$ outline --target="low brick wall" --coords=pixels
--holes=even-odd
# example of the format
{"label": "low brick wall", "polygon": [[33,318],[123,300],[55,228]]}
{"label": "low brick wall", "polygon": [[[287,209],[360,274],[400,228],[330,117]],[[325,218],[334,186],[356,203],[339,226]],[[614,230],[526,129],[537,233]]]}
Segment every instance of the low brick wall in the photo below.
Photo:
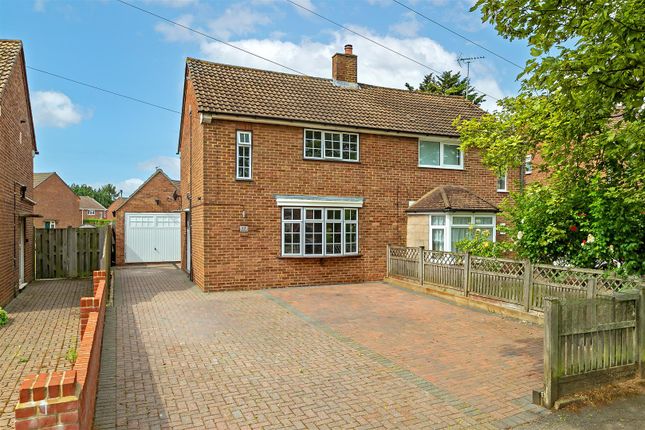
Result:
{"label": "low brick wall", "polygon": [[94,297],[81,297],[80,304],[81,320],[79,329],[81,338],[76,362],[72,371],[43,373],[28,375],[20,387],[19,402],[15,409],[16,429],[63,429],[67,430],[90,429],[92,426],[100,366],[100,359],[107,293],[107,271],[95,271],[93,278]]}

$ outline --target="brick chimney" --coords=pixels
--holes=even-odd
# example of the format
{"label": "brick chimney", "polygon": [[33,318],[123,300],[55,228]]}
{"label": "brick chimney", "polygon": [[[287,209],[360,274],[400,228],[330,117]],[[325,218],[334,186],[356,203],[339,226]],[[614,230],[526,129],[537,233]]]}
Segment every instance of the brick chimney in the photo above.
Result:
{"label": "brick chimney", "polygon": [[332,58],[332,78],[336,81],[345,82],[355,84],[357,83],[357,56],[353,54],[353,48],[351,44],[344,45],[344,53],[336,53]]}

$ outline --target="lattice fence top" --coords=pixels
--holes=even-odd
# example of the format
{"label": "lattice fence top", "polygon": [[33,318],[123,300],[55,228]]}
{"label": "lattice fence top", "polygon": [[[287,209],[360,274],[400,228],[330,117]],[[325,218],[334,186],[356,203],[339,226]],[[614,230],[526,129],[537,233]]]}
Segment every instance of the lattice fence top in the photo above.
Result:
{"label": "lattice fence top", "polygon": [[446,265],[457,266],[463,266],[464,262],[464,255],[456,253],[440,251],[424,251],[424,262],[426,263]]}
{"label": "lattice fence top", "polygon": [[471,270],[505,274],[520,277],[524,275],[525,266],[523,262],[511,260],[480,257],[472,256],[471,259]]}
{"label": "lattice fence top", "polygon": [[413,247],[391,247],[390,251],[391,257],[408,259],[413,260],[417,260],[418,262],[419,257],[419,253],[420,249]]}
{"label": "lattice fence top", "polygon": [[583,289],[587,289],[588,280],[595,277],[595,274],[580,271],[576,271],[566,268],[561,268],[553,266],[539,265],[533,265],[533,281],[538,283],[557,284],[568,287]]}
{"label": "lattice fence top", "polygon": [[608,293],[625,291],[634,290],[644,285],[642,280],[638,278],[626,278],[610,277],[598,276],[597,279],[597,284],[596,288],[598,292],[604,292]]}

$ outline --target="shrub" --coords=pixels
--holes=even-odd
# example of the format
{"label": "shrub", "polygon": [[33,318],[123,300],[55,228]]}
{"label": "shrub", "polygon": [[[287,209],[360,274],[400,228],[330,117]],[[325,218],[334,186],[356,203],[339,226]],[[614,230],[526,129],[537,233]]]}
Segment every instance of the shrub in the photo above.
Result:
{"label": "shrub", "polygon": [[473,229],[473,226],[470,226],[471,233],[469,237],[457,242],[456,247],[458,252],[467,252],[475,256],[497,258],[511,251],[511,243],[507,242],[491,242],[490,237],[491,231],[484,229]]}
{"label": "shrub", "polygon": [[0,326],[2,326],[6,325],[9,319],[8,313],[3,309],[0,306]]}

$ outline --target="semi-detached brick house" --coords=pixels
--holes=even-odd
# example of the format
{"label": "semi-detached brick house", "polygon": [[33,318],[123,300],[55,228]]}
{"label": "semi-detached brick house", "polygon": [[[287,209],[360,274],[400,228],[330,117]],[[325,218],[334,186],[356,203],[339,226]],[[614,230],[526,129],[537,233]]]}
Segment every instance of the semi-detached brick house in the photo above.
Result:
{"label": "semi-detached brick house", "polygon": [[37,152],[22,43],[14,40],[0,40],[0,239],[0,306],[4,306],[18,294],[20,288],[32,280],[33,276],[33,187],[33,157]]}
{"label": "semi-detached brick house", "polygon": [[452,124],[455,117],[472,118],[482,116],[482,110],[462,97],[434,95],[357,83],[357,59],[349,45],[332,59],[332,80],[213,63],[189,58],[186,65],[183,104],[179,146],[183,203],[182,266],[201,288],[208,291],[349,282],[382,279],[386,271],[386,244],[406,244],[408,207],[438,186],[462,187],[448,190],[459,195],[464,192],[488,204],[483,212],[466,207],[438,207],[410,213],[410,217],[423,216],[428,224],[432,213],[444,214],[444,241],[437,234],[431,242],[429,224],[420,236],[412,238],[420,245],[450,250],[451,222],[462,222],[496,224],[496,206],[520,174],[512,171],[501,181],[482,165],[478,152],[460,153],[458,134]]}
{"label": "semi-detached brick house", "polygon": [[79,210],[80,204],[80,199],[63,180],[56,172],[50,172],[46,173],[34,173],[34,198],[37,202],[34,208],[35,213],[39,214],[42,217],[34,219],[34,228],[66,228],[71,227],[75,228],[80,226],[82,222],[81,213]]}
{"label": "semi-detached brick house", "polygon": [[80,209],[82,220],[89,219],[107,219],[107,209],[101,204],[93,198],[89,196],[80,196]]}

